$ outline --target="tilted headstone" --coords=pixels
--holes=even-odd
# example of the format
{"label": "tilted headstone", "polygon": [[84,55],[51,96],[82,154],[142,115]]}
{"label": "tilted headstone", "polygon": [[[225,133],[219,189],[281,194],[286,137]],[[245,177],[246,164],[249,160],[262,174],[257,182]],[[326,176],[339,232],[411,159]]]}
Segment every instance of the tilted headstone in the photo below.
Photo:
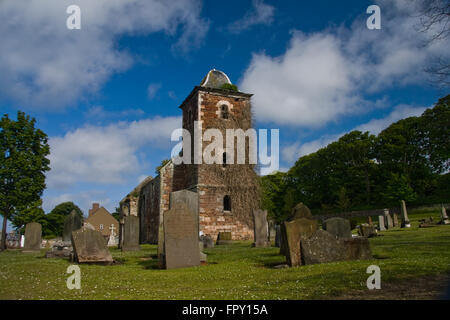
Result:
{"label": "tilted headstone", "polygon": [[302,257],[306,265],[311,264],[332,262],[337,261],[370,259],[372,256],[368,239],[364,237],[349,238],[343,239],[337,239],[330,233],[324,230],[317,230],[311,237],[301,242]]}
{"label": "tilted headstone", "polygon": [[200,265],[200,256],[197,226],[197,220],[194,212],[192,212],[184,202],[176,202],[169,210],[164,213],[164,246],[165,268],[169,269],[196,266]]}
{"label": "tilted headstone", "polygon": [[393,228],[393,221],[389,211],[389,209],[384,209],[384,211],[385,225],[386,229],[390,229]]}
{"label": "tilted headstone", "polygon": [[232,233],[230,232],[219,232],[218,237],[216,243],[218,245],[222,245],[231,244],[232,242]]}
{"label": "tilted headstone", "polygon": [[42,228],[41,224],[35,222],[31,222],[26,225],[25,230],[25,242],[23,252],[39,252],[42,240]]}
{"label": "tilted headstone", "polygon": [[65,218],[64,222],[63,237],[62,241],[69,243],[71,242],[71,236],[72,232],[77,230],[81,228],[82,226],[82,220],[79,214],[74,210],[72,210],[72,212]]}
{"label": "tilted headstone", "polygon": [[386,230],[385,225],[385,220],[383,215],[379,215],[378,218],[378,226],[380,231],[382,231]]}
{"label": "tilted headstone", "polygon": [[337,238],[351,238],[352,236],[350,221],[346,219],[338,217],[336,217],[325,220],[323,224],[323,229],[327,231],[331,234],[335,236]]}
{"label": "tilted headstone", "polygon": [[123,230],[123,234],[122,251],[136,251],[140,250],[139,241],[139,217],[135,216],[125,216],[124,219]]}
{"label": "tilted headstone", "polygon": [[301,249],[300,244],[301,240],[307,239],[318,229],[318,225],[317,220],[314,220],[305,218],[301,218],[290,221],[284,223],[285,228],[286,252],[286,256],[287,264],[292,267],[294,266],[298,266],[302,264],[301,255]]}
{"label": "tilted headstone", "polygon": [[256,247],[269,247],[270,243],[268,239],[268,232],[267,211],[265,210],[254,210],[253,214],[254,222],[254,244],[252,244]]}
{"label": "tilted headstone", "polygon": [[83,227],[83,228],[72,232],[72,245],[74,252],[74,258],[75,262],[82,263],[92,263],[111,264],[113,261],[111,254],[109,250],[102,234],[98,231]]}
{"label": "tilted headstone", "polygon": [[359,227],[359,235],[365,237],[373,237],[377,235],[375,227],[368,224],[361,224]]}
{"label": "tilted headstone", "polygon": [[406,204],[404,200],[401,200],[401,216],[402,220],[401,225],[402,228],[409,228],[411,227],[407,212],[406,205]]}

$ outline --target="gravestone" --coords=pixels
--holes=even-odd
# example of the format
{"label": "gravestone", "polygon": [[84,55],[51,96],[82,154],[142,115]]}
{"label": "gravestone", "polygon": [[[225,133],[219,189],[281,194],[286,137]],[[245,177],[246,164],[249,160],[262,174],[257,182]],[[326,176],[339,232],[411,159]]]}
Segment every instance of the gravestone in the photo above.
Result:
{"label": "gravestone", "polygon": [[267,211],[265,210],[254,210],[253,214],[254,220],[254,241],[253,246],[256,247],[269,247],[270,243],[268,239],[268,232]]}
{"label": "gravestone", "polygon": [[385,225],[386,229],[390,229],[393,228],[393,221],[389,211],[389,209],[384,209],[384,211]]}
{"label": "gravestone", "polygon": [[271,219],[268,223],[268,230],[269,234],[268,238],[269,242],[274,241],[276,236],[276,226],[274,221],[272,220]]}
{"label": "gravestone", "polygon": [[219,232],[218,237],[216,243],[218,245],[222,245],[231,244],[232,242],[232,236],[231,232]]}
{"label": "gravestone", "polygon": [[164,246],[164,230],[163,221],[161,221],[158,228],[158,247],[157,252],[159,269],[160,268],[162,269],[166,267],[165,266]]}
{"label": "gravestone", "polygon": [[373,225],[372,217],[370,216],[368,216],[368,223],[370,226],[374,226]]}
{"label": "gravestone", "polygon": [[284,223],[285,228],[286,252],[286,256],[287,264],[292,267],[294,266],[298,266],[302,264],[301,255],[301,251],[300,242],[305,239],[309,238],[318,228],[317,220],[303,218],[292,220]]}
{"label": "gravestone", "polygon": [[74,210],[72,210],[70,214],[65,218],[64,223],[63,236],[62,240],[65,242],[70,243],[71,241],[71,236],[72,232],[77,230],[81,228],[82,226],[82,221],[80,215]]}
{"label": "gravestone", "polygon": [[442,224],[446,225],[450,224],[450,221],[446,211],[446,209],[442,203],[441,208],[441,219],[440,224]]}
{"label": "gravestone", "polygon": [[331,234],[340,239],[343,238],[351,238],[352,236],[350,221],[346,219],[338,217],[336,217],[325,220],[323,224],[323,229],[327,231]]}
{"label": "gravestone", "polygon": [[280,247],[280,243],[281,235],[280,225],[275,225],[275,247]]}
{"label": "gravestone", "polygon": [[382,231],[386,230],[385,225],[385,220],[383,215],[379,215],[378,218],[379,222],[378,223],[379,230]]}
{"label": "gravestone", "polygon": [[205,249],[214,248],[214,242],[212,238],[208,235],[203,235],[199,238],[202,240],[203,244],[203,245]]}
{"label": "gravestone", "polygon": [[407,212],[405,200],[401,200],[401,220],[402,218],[401,227],[404,228],[409,228],[411,227]]}
{"label": "gravestone", "polygon": [[198,228],[196,215],[184,202],[176,202],[169,210],[164,213],[164,246],[165,268],[169,269],[196,266],[200,265],[200,256],[198,236]]}
{"label": "gravestone", "polygon": [[337,261],[370,259],[372,256],[368,239],[364,237],[349,238],[343,239],[337,239],[330,233],[324,230],[317,230],[311,237],[301,242],[302,258],[305,265],[312,264],[333,262]]}
{"label": "gravestone", "polygon": [[116,246],[118,245],[119,241],[118,237],[115,232],[116,228],[115,228],[114,224],[111,224],[110,228],[109,226],[110,233],[109,238],[107,242],[107,246],[109,247]]}
{"label": "gravestone", "polygon": [[101,233],[101,232],[87,228],[83,228],[72,232],[72,237],[71,239],[74,252],[74,261],[80,263],[90,263],[109,264],[114,263],[110,252]]}
{"label": "gravestone", "polygon": [[324,263],[343,260],[345,259],[344,254],[345,249],[342,242],[333,235],[327,231],[323,230],[316,230],[309,238],[302,241],[301,246],[303,261],[305,265],[313,264]]}
{"label": "gravestone", "polygon": [[122,251],[140,251],[139,240],[139,217],[135,216],[124,216],[123,232]]}
{"label": "gravestone", "polygon": [[372,224],[372,226],[368,224],[361,224],[359,227],[359,235],[365,237],[370,238],[368,237],[373,237],[377,235],[376,230],[376,229]]}
{"label": "gravestone", "polygon": [[26,236],[22,235],[20,241],[20,247],[23,248],[25,243],[25,237]]}
{"label": "gravestone", "polygon": [[394,227],[398,227],[399,225],[398,215],[399,214],[395,213],[393,215],[393,225]]}
{"label": "gravestone", "polygon": [[292,209],[290,217],[287,221],[291,221],[297,219],[304,218],[311,219],[312,217],[312,215],[310,209],[305,205],[301,202],[300,202]]}
{"label": "gravestone", "polygon": [[176,204],[174,203],[180,202],[184,203],[193,213],[195,217],[196,221],[196,231],[198,237],[199,233],[199,200],[198,193],[192,191],[186,190],[182,190],[178,191],[172,192],[170,194],[170,199],[169,208],[171,208]]}
{"label": "gravestone", "polygon": [[69,258],[72,256],[73,250],[71,242],[69,243],[61,240],[57,240],[52,246],[51,249],[47,251],[45,257],[48,258]]}
{"label": "gravestone", "polygon": [[202,242],[200,239],[199,244],[200,260],[200,262],[202,262],[206,263],[207,261],[207,255],[203,252],[204,246],[203,240]]}
{"label": "gravestone", "polygon": [[41,224],[35,222],[31,222],[26,225],[25,230],[25,242],[23,252],[28,253],[39,252],[42,240],[42,228]]}

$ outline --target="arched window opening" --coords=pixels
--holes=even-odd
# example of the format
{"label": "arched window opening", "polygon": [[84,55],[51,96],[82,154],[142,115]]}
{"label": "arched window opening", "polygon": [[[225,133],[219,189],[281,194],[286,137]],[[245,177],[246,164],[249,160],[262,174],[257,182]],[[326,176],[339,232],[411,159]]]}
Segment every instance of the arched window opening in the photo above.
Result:
{"label": "arched window opening", "polygon": [[231,211],[231,199],[229,195],[225,195],[223,201],[224,211]]}
{"label": "arched window opening", "polygon": [[221,118],[224,119],[228,119],[229,117],[229,110],[227,105],[225,104],[224,103],[221,107]]}

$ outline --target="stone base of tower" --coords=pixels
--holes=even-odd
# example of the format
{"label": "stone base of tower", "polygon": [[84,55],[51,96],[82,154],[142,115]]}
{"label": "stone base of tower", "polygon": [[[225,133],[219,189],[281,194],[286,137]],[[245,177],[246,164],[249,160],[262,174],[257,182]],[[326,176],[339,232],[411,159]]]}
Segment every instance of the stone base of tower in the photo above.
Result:
{"label": "stone base of tower", "polygon": [[[219,232],[231,232],[232,236],[232,240],[253,240],[253,227],[251,217],[252,212],[249,208],[245,208],[245,206],[238,208],[233,208],[233,198],[231,198],[231,211],[224,210],[224,198],[227,194],[225,188],[219,187],[203,186],[205,187],[198,186],[197,191],[199,194],[199,206],[200,210],[199,215],[199,224],[200,230],[203,234],[208,235],[214,240],[216,240]],[[237,214],[238,210],[242,210]]]}

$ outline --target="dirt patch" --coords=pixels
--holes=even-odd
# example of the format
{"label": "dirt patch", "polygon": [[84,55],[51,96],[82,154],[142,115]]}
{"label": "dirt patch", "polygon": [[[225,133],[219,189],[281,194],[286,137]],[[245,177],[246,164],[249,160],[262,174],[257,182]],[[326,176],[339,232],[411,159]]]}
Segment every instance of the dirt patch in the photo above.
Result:
{"label": "dirt patch", "polygon": [[450,284],[450,275],[446,274],[441,275],[420,277],[409,280],[396,281],[387,283],[381,282],[381,289],[377,290],[359,290],[346,293],[342,295],[326,298],[333,300],[421,300],[450,299],[450,291],[448,291]]}

